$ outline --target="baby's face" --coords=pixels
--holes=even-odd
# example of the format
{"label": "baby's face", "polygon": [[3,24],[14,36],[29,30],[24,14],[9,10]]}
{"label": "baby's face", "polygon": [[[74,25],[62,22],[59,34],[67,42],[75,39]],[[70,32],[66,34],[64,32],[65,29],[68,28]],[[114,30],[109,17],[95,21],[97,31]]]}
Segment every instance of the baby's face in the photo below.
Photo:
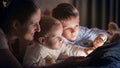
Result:
{"label": "baby's face", "polygon": [[96,48],[101,46],[105,43],[106,39],[107,39],[105,35],[101,34],[99,34],[95,39],[93,42],[94,47]]}
{"label": "baby's face", "polygon": [[55,25],[52,27],[47,35],[46,40],[45,38],[45,42],[46,44],[44,45],[51,49],[57,49],[61,48],[62,44],[62,36],[63,28],[61,24],[59,25]]}
{"label": "baby's face", "polygon": [[79,17],[72,17],[68,20],[66,20],[62,21],[63,29],[63,36],[70,41],[74,41],[77,37],[79,30]]}

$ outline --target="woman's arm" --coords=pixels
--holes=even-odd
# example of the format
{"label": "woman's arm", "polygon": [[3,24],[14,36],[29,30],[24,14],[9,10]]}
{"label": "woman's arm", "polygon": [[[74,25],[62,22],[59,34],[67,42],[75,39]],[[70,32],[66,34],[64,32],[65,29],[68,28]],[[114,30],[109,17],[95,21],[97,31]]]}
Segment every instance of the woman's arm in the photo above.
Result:
{"label": "woman's arm", "polygon": [[0,49],[0,68],[22,68],[22,66],[18,61],[14,55],[13,55],[9,49]]}
{"label": "woman's arm", "polygon": [[0,28],[0,68],[22,68],[22,66],[18,61],[14,55],[13,55],[9,49],[8,44],[7,40],[8,41],[6,38],[6,36],[2,30]]}

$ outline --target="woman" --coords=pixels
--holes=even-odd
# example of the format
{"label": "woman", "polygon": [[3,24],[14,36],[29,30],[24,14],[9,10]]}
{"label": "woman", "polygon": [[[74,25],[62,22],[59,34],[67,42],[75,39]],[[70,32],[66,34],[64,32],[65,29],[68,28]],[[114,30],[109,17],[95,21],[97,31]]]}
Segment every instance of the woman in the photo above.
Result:
{"label": "woman", "polygon": [[[0,32],[0,68],[22,68],[21,64],[20,64],[16,58],[16,57],[21,60],[23,59],[20,59],[24,56],[26,45],[30,44],[28,43],[33,40],[34,33],[37,31],[38,32],[40,31],[40,27],[39,24],[41,13],[38,2],[37,0],[14,0],[16,1],[12,2],[9,6],[5,8],[4,13],[0,13],[2,14],[2,17],[0,19],[1,23],[0,21],[0,29],[1,27]],[[17,47],[19,49],[15,49],[14,51],[13,47]],[[17,45],[15,45],[16,41],[17,39]]]}

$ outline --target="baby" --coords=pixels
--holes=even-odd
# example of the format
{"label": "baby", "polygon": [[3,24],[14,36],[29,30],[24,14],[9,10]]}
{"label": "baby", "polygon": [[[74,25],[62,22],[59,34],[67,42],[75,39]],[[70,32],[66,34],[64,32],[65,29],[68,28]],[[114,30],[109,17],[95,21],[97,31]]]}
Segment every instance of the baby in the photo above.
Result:
{"label": "baby", "polygon": [[35,35],[35,42],[34,40],[32,44],[28,46],[24,59],[24,63],[23,61],[24,66],[39,66],[52,64],[56,63],[56,61],[58,58],[63,59],[64,59],[70,56],[86,56],[85,50],[86,50],[85,48],[78,46],[73,45],[75,46],[73,46],[65,44],[63,42],[62,38],[63,28],[60,22],[60,21],[57,20],[57,19],[50,17],[42,17],[40,22],[41,28],[41,32],[37,32]]}

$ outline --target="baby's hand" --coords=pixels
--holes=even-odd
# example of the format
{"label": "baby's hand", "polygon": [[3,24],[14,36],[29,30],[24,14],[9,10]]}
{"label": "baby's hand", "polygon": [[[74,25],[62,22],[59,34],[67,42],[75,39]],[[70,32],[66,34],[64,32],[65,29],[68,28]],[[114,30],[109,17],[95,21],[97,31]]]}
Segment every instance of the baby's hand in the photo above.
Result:
{"label": "baby's hand", "polygon": [[53,57],[47,56],[46,55],[45,61],[48,66],[48,64],[52,64],[56,63],[55,59],[51,58]]}

